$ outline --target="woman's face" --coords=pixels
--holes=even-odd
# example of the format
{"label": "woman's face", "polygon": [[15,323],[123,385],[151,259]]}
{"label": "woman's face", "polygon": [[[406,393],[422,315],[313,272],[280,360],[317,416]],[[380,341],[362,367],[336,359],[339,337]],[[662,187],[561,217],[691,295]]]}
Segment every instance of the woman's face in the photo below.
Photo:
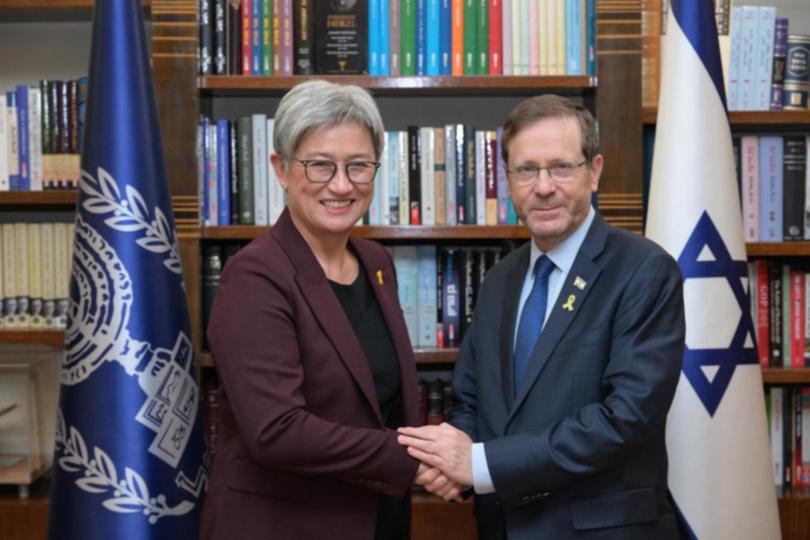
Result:
{"label": "woman's face", "polygon": [[[295,223],[303,233],[318,236],[347,233],[365,214],[371,202],[374,188],[373,182],[366,184],[352,183],[347,176],[344,164],[353,163],[353,170],[359,163],[376,161],[371,134],[367,128],[354,122],[347,122],[320,128],[308,134],[301,142],[287,164],[274,154],[272,161],[279,180],[287,190],[287,205]],[[327,183],[317,183],[309,180],[305,172],[305,166],[296,160],[338,163],[336,174]],[[310,165],[310,178],[317,178],[327,164],[319,163]]]}

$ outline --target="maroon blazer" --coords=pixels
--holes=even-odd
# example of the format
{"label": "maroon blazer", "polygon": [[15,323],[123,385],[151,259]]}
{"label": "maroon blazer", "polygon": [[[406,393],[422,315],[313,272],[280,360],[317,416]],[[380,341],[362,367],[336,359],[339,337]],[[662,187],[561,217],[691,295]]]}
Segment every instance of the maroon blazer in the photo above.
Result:
{"label": "maroon blazer", "polygon": [[[418,465],[396,441],[396,432],[383,426],[370,367],[355,333],[316,258],[285,210],[275,227],[238,252],[224,269],[208,327],[208,337],[221,385],[218,417],[220,429],[213,472],[203,510],[200,537],[204,539],[373,539],[379,495],[407,497]],[[368,277],[390,333],[400,363],[402,408],[392,419],[403,425],[416,425],[418,412],[415,362],[398,298],[396,279],[391,258],[381,245],[351,236],[350,243]]]}

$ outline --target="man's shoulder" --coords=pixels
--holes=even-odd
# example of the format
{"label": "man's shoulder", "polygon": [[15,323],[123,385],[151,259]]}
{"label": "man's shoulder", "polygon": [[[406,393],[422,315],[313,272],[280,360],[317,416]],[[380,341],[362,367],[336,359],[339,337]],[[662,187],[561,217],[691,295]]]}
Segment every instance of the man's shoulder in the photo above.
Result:
{"label": "man's shoulder", "polygon": [[631,264],[635,264],[650,257],[660,257],[674,260],[671,255],[667,252],[657,243],[643,236],[637,234],[628,230],[608,225],[608,229],[607,238],[605,246],[605,252],[624,260]]}

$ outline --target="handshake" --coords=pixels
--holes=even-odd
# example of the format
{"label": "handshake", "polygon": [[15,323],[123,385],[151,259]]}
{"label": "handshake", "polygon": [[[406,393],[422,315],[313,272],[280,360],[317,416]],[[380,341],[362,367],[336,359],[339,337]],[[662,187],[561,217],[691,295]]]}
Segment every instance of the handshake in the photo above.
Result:
{"label": "handshake", "polygon": [[423,487],[431,493],[448,501],[460,501],[462,492],[472,485],[472,441],[465,433],[446,423],[420,427],[407,427],[399,428],[398,442],[406,447],[409,454],[420,462],[414,483]]}

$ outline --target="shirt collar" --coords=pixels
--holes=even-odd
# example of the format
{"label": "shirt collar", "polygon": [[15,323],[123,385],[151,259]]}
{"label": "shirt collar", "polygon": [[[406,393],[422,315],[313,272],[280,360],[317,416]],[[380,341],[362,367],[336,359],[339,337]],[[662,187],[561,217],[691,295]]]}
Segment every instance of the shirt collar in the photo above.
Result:
{"label": "shirt collar", "polygon": [[567,275],[571,268],[590,227],[595,217],[595,211],[592,206],[589,206],[588,214],[585,219],[573,233],[552,249],[545,253],[540,250],[534,241],[531,241],[530,259],[529,263],[528,271],[531,272],[538,258],[542,255],[546,255],[562,273]]}

